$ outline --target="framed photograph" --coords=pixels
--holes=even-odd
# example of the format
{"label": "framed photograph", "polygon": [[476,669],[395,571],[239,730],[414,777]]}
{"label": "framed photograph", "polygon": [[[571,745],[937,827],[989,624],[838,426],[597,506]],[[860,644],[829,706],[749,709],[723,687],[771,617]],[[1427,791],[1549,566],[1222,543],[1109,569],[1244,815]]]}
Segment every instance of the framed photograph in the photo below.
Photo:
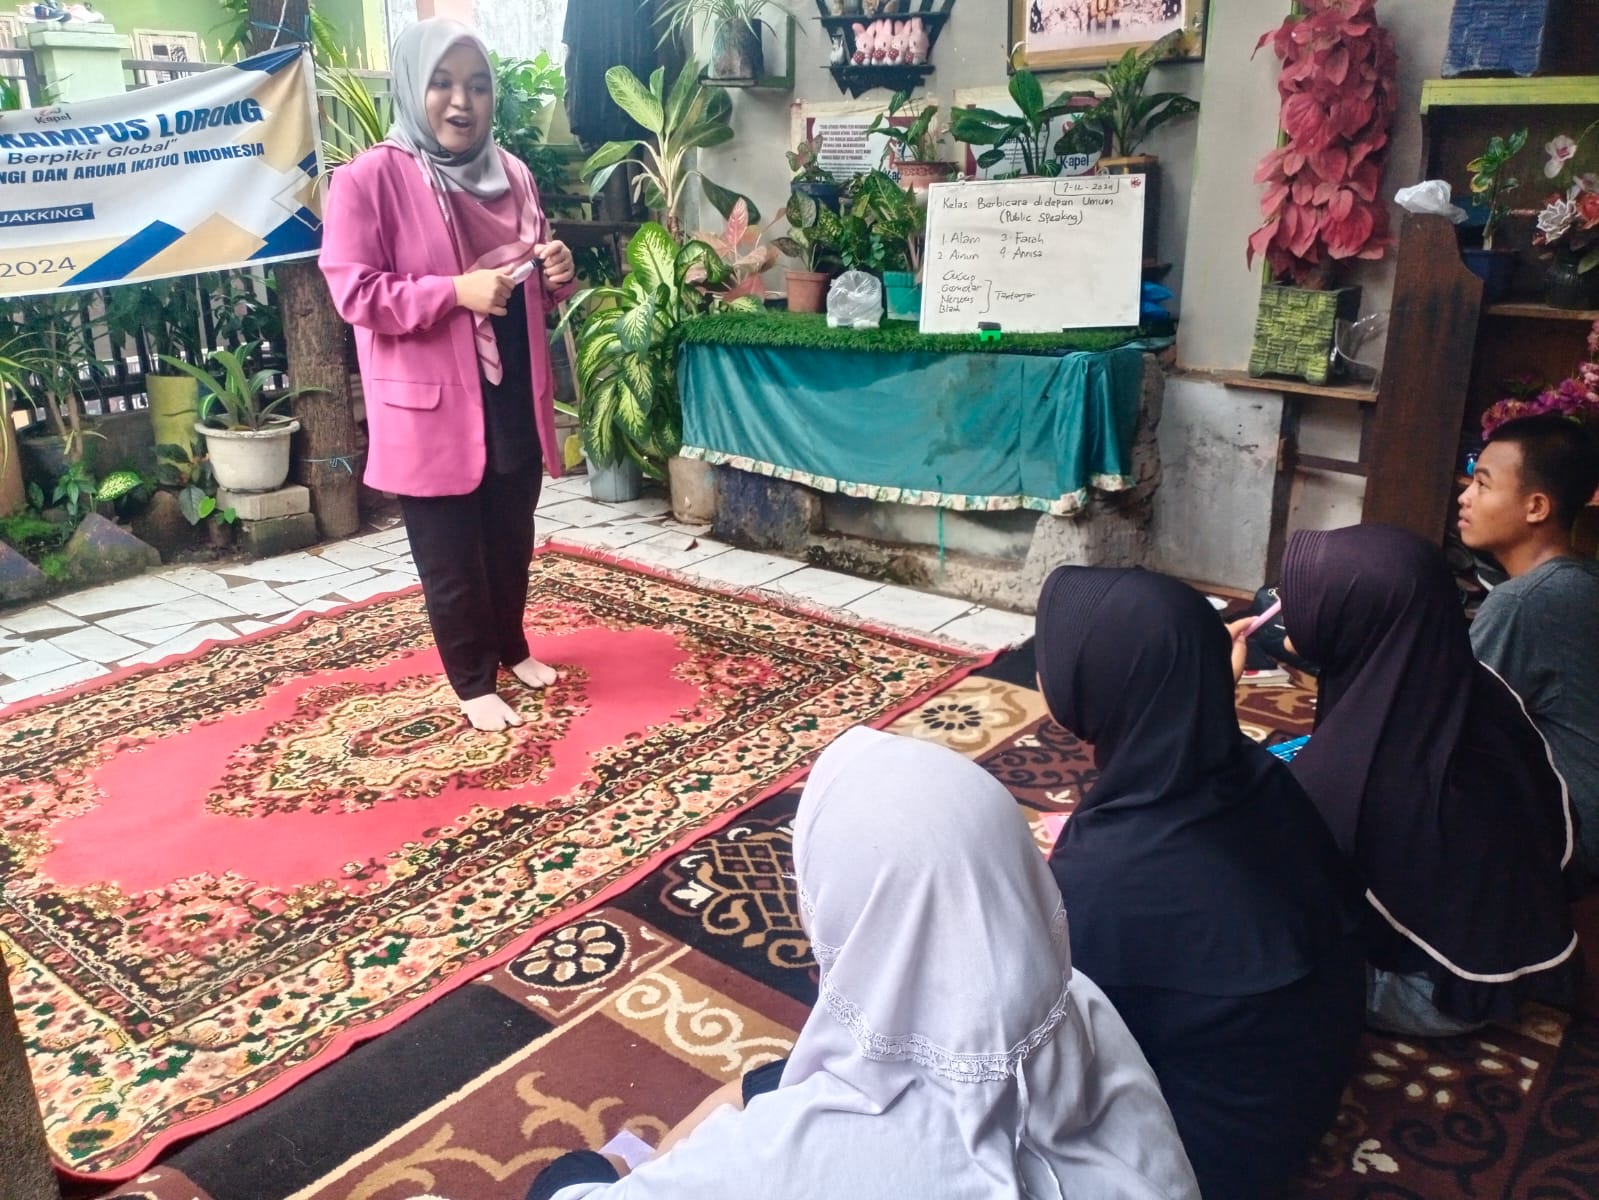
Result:
{"label": "framed photograph", "polygon": [[1014,49],[1013,65],[1037,72],[1066,69],[1113,62],[1130,49],[1142,49],[1174,31],[1184,31],[1182,49],[1171,61],[1194,61],[1203,57],[1207,0],[1010,0],[1010,44]]}

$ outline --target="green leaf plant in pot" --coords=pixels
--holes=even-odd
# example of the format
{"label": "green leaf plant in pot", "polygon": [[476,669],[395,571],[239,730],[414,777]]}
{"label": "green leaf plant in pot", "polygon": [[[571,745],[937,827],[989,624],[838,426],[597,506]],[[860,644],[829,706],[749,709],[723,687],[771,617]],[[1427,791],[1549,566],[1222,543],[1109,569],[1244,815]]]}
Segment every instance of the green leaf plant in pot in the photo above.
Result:
{"label": "green leaf plant in pot", "polygon": [[1061,162],[1051,151],[1052,124],[1058,119],[1082,107],[1079,94],[1065,92],[1046,104],[1041,84],[1033,73],[1023,68],[1012,73],[1008,92],[1019,111],[1013,114],[975,106],[957,108],[951,113],[950,134],[956,141],[987,148],[976,159],[979,168],[987,169],[1009,160],[1019,164],[1021,176],[1052,176],[1060,174]]}
{"label": "green leaf plant in pot", "polygon": [[579,431],[596,499],[613,500],[636,498],[642,474],[664,480],[668,461],[682,445],[682,409],[677,385],[676,358],[683,323],[697,314],[719,308],[758,310],[761,303],[749,294],[723,304],[718,292],[727,282],[731,272],[714,248],[696,239],[681,243],[661,224],[650,221],[636,232],[625,250],[628,269],[619,284],[594,287],[574,295],[561,322],[578,327],[575,372]]}
{"label": "green leaf plant in pot", "polygon": [[31,403],[30,385],[47,369],[44,350],[34,338],[25,333],[17,332],[14,326],[7,330],[0,330],[0,519],[9,516],[26,506],[26,493],[13,416],[15,401],[20,399]]}
{"label": "green leaf plant in pot", "polygon": [[791,173],[791,192],[798,192],[810,196],[832,211],[838,211],[842,189],[838,180],[830,171],[822,166],[820,160],[822,141],[818,135],[800,141],[795,149],[787,152],[786,157]]}
{"label": "green leaf plant in pot", "polygon": [[1466,165],[1471,174],[1470,188],[1476,207],[1483,213],[1482,246],[1462,249],[1462,257],[1468,269],[1484,280],[1483,303],[1490,304],[1502,300],[1508,295],[1518,256],[1514,249],[1497,248],[1494,243],[1501,224],[1510,211],[1505,198],[1519,187],[1519,181],[1510,175],[1509,166],[1525,146],[1529,130],[1521,129],[1506,137],[1492,136],[1483,153]]}
{"label": "green leaf plant in pot", "polygon": [[290,438],[300,427],[299,422],[277,411],[295,396],[309,389],[287,390],[266,398],[266,386],[281,372],[267,367],[251,373],[246,365],[259,348],[259,343],[249,343],[235,351],[215,349],[207,357],[223,369],[220,376],[170,356],[162,356],[165,364],[198,380],[203,392],[199,418],[194,430],[204,435],[209,458],[219,486],[235,493],[268,492],[281,487],[289,474]]}
{"label": "green leaf plant in pot", "polygon": [[645,138],[607,142],[594,152],[581,168],[592,195],[597,195],[617,168],[626,162],[638,169],[633,178],[634,199],[642,198],[660,215],[668,233],[675,239],[681,235],[681,212],[691,181],[698,178],[704,197],[726,218],[740,199],[745,199],[750,220],[759,221],[760,213],[752,201],[714,183],[691,165],[693,152],[724,144],[733,138],[732,104],[724,89],[708,88],[699,81],[700,65],[690,58],[667,93],[663,68],[652,72],[647,85],[624,66],[615,66],[606,71],[606,86],[613,100],[647,132]]}
{"label": "green leaf plant in pot", "polygon": [[189,445],[194,441],[194,426],[199,414],[200,383],[193,377],[170,369],[162,370],[169,356],[190,364],[201,361],[203,353],[200,277],[189,276],[122,286],[107,290],[105,305],[106,332],[114,345],[133,349],[144,370],[155,444]]}
{"label": "green leaf plant in pot", "polygon": [[1177,29],[1141,51],[1130,49],[1117,61],[1089,76],[1106,91],[1076,121],[1066,136],[1073,149],[1084,152],[1103,147],[1094,169],[1100,175],[1144,175],[1145,199],[1144,256],[1147,261],[1157,258],[1156,236],[1159,224],[1161,181],[1158,156],[1141,152],[1142,145],[1157,128],[1198,113],[1198,102],[1178,92],[1144,93],[1152,68],[1179,48],[1185,34]]}
{"label": "green leaf plant in pot", "polygon": [[926,190],[932,183],[948,181],[957,173],[955,162],[940,159],[947,129],[937,123],[938,104],[930,102],[923,104],[908,125],[894,123],[896,119],[909,113],[913,107],[910,91],[902,89],[893,96],[886,111],[877,115],[867,130],[867,136],[880,135],[887,139],[881,166],[902,185],[912,190],[920,203],[926,204]]}
{"label": "green leaf plant in pot", "polygon": [[655,19],[662,32],[662,42],[678,36],[687,44],[697,24],[710,33],[712,49],[707,77],[732,83],[752,84],[766,73],[760,31],[767,23],[761,18],[764,12],[775,7],[774,0],[665,0]]}
{"label": "green leaf plant in pot", "polygon": [[887,315],[890,319],[913,320],[919,318],[921,291],[919,277],[922,259],[922,241],[925,228],[925,210],[912,193],[884,171],[875,170],[857,178],[851,190],[851,202],[845,223],[852,225],[856,220],[864,224],[864,242],[857,233],[842,239],[847,248],[846,265],[879,274],[884,284]]}
{"label": "green leaf plant in pot", "polygon": [[788,311],[798,313],[818,313],[824,311],[828,286],[836,256],[836,247],[828,241],[825,226],[837,225],[837,214],[823,207],[813,196],[796,191],[790,194],[785,214],[788,222],[788,234],[774,239],[774,244],[782,253],[800,264],[800,269],[788,269],[784,275]]}

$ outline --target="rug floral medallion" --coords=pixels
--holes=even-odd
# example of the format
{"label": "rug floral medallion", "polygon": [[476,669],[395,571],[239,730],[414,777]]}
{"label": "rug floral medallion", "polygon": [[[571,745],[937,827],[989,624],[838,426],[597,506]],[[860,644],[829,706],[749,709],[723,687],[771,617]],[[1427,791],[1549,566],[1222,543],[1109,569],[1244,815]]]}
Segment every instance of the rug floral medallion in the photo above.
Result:
{"label": "rug floral medallion", "polygon": [[[485,967],[511,957],[544,931],[620,890],[691,841],[793,779],[828,742],[855,723],[884,723],[980,664],[976,656],[559,551],[539,555],[528,614],[533,653],[562,671],[558,684],[538,692],[501,680],[527,724],[498,735],[470,731],[443,679],[419,593],[391,597],[113,679],[98,687],[0,716],[0,942],[54,1153],[69,1172],[111,1181],[138,1172],[165,1143],[236,1116]],[[569,969],[587,972],[612,953],[603,933],[577,929]],[[553,945],[552,979],[569,970]]]}

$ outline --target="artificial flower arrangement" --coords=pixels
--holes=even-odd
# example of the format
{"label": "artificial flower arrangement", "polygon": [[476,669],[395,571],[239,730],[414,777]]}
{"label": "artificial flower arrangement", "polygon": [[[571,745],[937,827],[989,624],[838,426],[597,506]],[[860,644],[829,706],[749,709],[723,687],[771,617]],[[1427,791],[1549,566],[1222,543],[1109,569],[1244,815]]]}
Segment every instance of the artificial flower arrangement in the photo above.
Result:
{"label": "artificial flower arrangement", "polygon": [[1256,50],[1269,43],[1282,62],[1279,85],[1283,142],[1261,161],[1254,180],[1267,186],[1260,204],[1264,222],[1249,238],[1248,261],[1263,255],[1274,278],[1309,287],[1325,286],[1330,272],[1342,260],[1380,258],[1391,243],[1387,202],[1379,193],[1390,142],[1389,127],[1398,103],[1397,57],[1392,36],[1376,21],[1375,0],[1304,0],[1282,24],[1259,39]]}
{"label": "artificial flower arrangement", "polygon": [[1498,401],[1485,411],[1481,419],[1482,437],[1487,440],[1499,426],[1516,419],[1545,414],[1555,414],[1599,428],[1599,321],[1592,325],[1586,341],[1588,356],[1578,367],[1575,374],[1553,386],[1538,390],[1535,385],[1525,388],[1521,393]]}
{"label": "artificial flower arrangement", "polygon": [[1543,174],[1556,184],[1558,190],[1550,194],[1537,214],[1537,230],[1533,240],[1535,245],[1547,247],[1558,256],[1574,259],[1577,273],[1587,273],[1599,264],[1599,175],[1577,172],[1577,156],[1584,139],[1596,126],[1592,124],[1575,139],[1563,133],[1545,144],[1546,160]]}

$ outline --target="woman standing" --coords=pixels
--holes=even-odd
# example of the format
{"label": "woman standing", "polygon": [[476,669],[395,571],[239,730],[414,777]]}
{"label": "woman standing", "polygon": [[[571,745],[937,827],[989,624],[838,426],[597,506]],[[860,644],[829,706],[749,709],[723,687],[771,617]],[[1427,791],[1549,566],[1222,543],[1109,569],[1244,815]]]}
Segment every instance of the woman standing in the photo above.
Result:
{"label": "woman standing", "polygon": [[1036,654],[1041,688],[1053,719],[1091,744],[1099,777],[1084,793],[1051,853],[1050,863],[1071,919],[1072,958],[1100,984],[1130,1028],[1157,1074],[1206,1200],[1261,1200],[1281,1194],[1332,1123],[1355,1058],[1364,999],[1358,884],[1306,795],[1283,764],[1244,735],[1237,721],[1227,632],[1205,598],[1179,581],[1144,571],[1061,566],[1047,579],[1037,610]]}
{"label": "woman standing", "polygon": [[1284,623],[1294,650],[1321,665],[1315,732],[1291,767],[1364,879],[1371,919],[1369,1022],[1388,1031],[1418,1036],[1458,1034],[1493,1020],[1514,1020],[1520,1000],[1567,1000],[1574,983],[1576,941],[1567,906],[1574,833],[1570,804],[1546,744],[1507,685],[1474,658],[1455,585],[1440,550],[1415,533],[1378,525],[1295,533],[1285,553],[1282,587]]}
{"label": "woman standing", "polygon": [[398,494],[432,629],[448,679],[473,727],[495,731],[523,721],[495,689],[498,669],[505,665],[522,684],[538,689],[556,681],[556,670],[531,656],[522,626],[543,464],[558,478],[561,462],[554,431],[553,382],[545,333],[546,308],[569,293],[575,271],[569,249],[551,237],[530,172],[493,142],[494,78],[483,42],[459,22],[430,18],[403,31],[392,50],[395,121],[386,140],[334,172],[328,197],[321,265],[339,313],[355,327],[369,430],[367,485]]}

